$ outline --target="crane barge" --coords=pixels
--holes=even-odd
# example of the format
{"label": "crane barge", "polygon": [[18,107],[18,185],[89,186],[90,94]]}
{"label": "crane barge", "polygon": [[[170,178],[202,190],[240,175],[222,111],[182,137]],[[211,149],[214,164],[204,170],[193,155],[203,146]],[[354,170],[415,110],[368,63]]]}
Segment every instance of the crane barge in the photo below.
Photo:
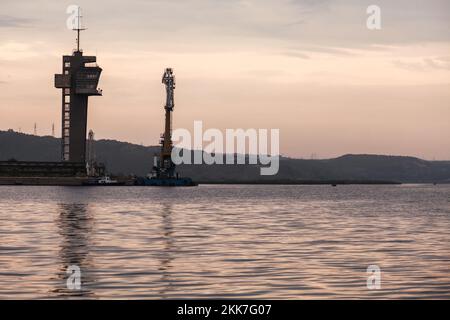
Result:
{"label": "crane barge", "polygon": [[152,172],[145,178],[137,179],[137,185],[154,186],[196,186],[197,184],[187,177],[179,177],[179,176],[175,169],[176,167],[171,158],[173,146],[172,139],[172,120],[175,103],[174,102],[174,92],[176,84],[174,74],[172,68],[166,68],[162,78],[162,82],[165,86],[166,90],[166,102],[164,107],[165,111],[165,125],[164,132],[160,137],[160,146],[161,144],[160,154],[155,156]]}

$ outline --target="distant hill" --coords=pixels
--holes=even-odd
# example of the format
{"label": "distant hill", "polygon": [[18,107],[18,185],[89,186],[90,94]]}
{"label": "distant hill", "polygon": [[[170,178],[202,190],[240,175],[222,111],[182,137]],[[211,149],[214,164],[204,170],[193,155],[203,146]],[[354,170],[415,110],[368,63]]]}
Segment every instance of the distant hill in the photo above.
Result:
{"label": "distant hill", "polygon": [[[226,182],[267,182],[276,180],[289,182],[302,181],[346,180],[359,181],[392,181],[417,183],[426,182],[450,182],[450,161],[427,161],[412,157],[371,155],[346,155],[338,158],[322,160],[308,160],[285,158],[281,158],[279,173],[275,176],[260,176],[259,165],[183,165],[178,167],[178,171],[183,175],[189,176],[198,181],[211,182],[217,181]],[[126,174],[145,175],[151,170],[154,154],[159,151],[159,146],[146,147],[129,143],[112,140],[100,140],[95,142],[95,150],[98,160],[105,163],[110,173],[117,174]],[[48,136],[41,137],[9,131],[0,131],[0,161],[14,159],[24,161],[58,161],[60,157],[60,139]]]}

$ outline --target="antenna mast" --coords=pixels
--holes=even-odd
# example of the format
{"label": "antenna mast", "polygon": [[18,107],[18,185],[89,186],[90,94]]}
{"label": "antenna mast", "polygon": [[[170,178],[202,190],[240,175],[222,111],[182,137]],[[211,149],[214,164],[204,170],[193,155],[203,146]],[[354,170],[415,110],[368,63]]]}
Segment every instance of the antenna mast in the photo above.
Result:
{"label": "antenna mast", "polygon": [[86,30],[86,28],[82,28],[81,23],[81,17],[82,19],[81,11],[81,7],[78,7],[77,14],[77,23],[76,28],[72,29],[75,31],[77,31],[77,52],[80,52],[80,31],[82,31]]}

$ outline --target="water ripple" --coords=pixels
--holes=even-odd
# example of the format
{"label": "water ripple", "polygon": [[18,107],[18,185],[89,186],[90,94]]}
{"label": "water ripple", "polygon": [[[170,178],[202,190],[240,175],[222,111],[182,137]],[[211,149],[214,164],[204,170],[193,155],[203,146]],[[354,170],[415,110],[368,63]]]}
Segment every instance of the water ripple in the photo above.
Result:
{"label": "water ripple", "polygon": [[[283,299],[368,298],[372,299],[399,298],[450,298],[450,186],[407,185],[403,186],[340,186],[336,188],[325,186],[201,186],[197,188],[128,188],[0,187],[0,298],[90,298],[148,299],[159,298],[276,298]],[[367,265],[380,265],[382,287],[378,290],[367,290]],[[67,266],[78,265],[81,271],[81,290],[71,290],[66,287]]]}

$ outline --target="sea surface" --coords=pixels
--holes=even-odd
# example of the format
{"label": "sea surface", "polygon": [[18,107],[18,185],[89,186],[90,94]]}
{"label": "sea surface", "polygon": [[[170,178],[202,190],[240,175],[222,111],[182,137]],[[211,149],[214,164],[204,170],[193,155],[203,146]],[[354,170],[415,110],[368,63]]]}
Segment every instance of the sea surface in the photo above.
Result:
{"label": "sea surface", "polygon": [[[57,298],[126,299],[224,298],[267,299],[323,299],[450,298],[450,185],[340,186],[285,186],[204,185],[187,188],[129,187],[48,187],[0,186],[0,299],[53,299]],[[377,265],[381,272],[373,274],[366,272],[369,265]],[[74,279],[80,279],[80,287]]]}

